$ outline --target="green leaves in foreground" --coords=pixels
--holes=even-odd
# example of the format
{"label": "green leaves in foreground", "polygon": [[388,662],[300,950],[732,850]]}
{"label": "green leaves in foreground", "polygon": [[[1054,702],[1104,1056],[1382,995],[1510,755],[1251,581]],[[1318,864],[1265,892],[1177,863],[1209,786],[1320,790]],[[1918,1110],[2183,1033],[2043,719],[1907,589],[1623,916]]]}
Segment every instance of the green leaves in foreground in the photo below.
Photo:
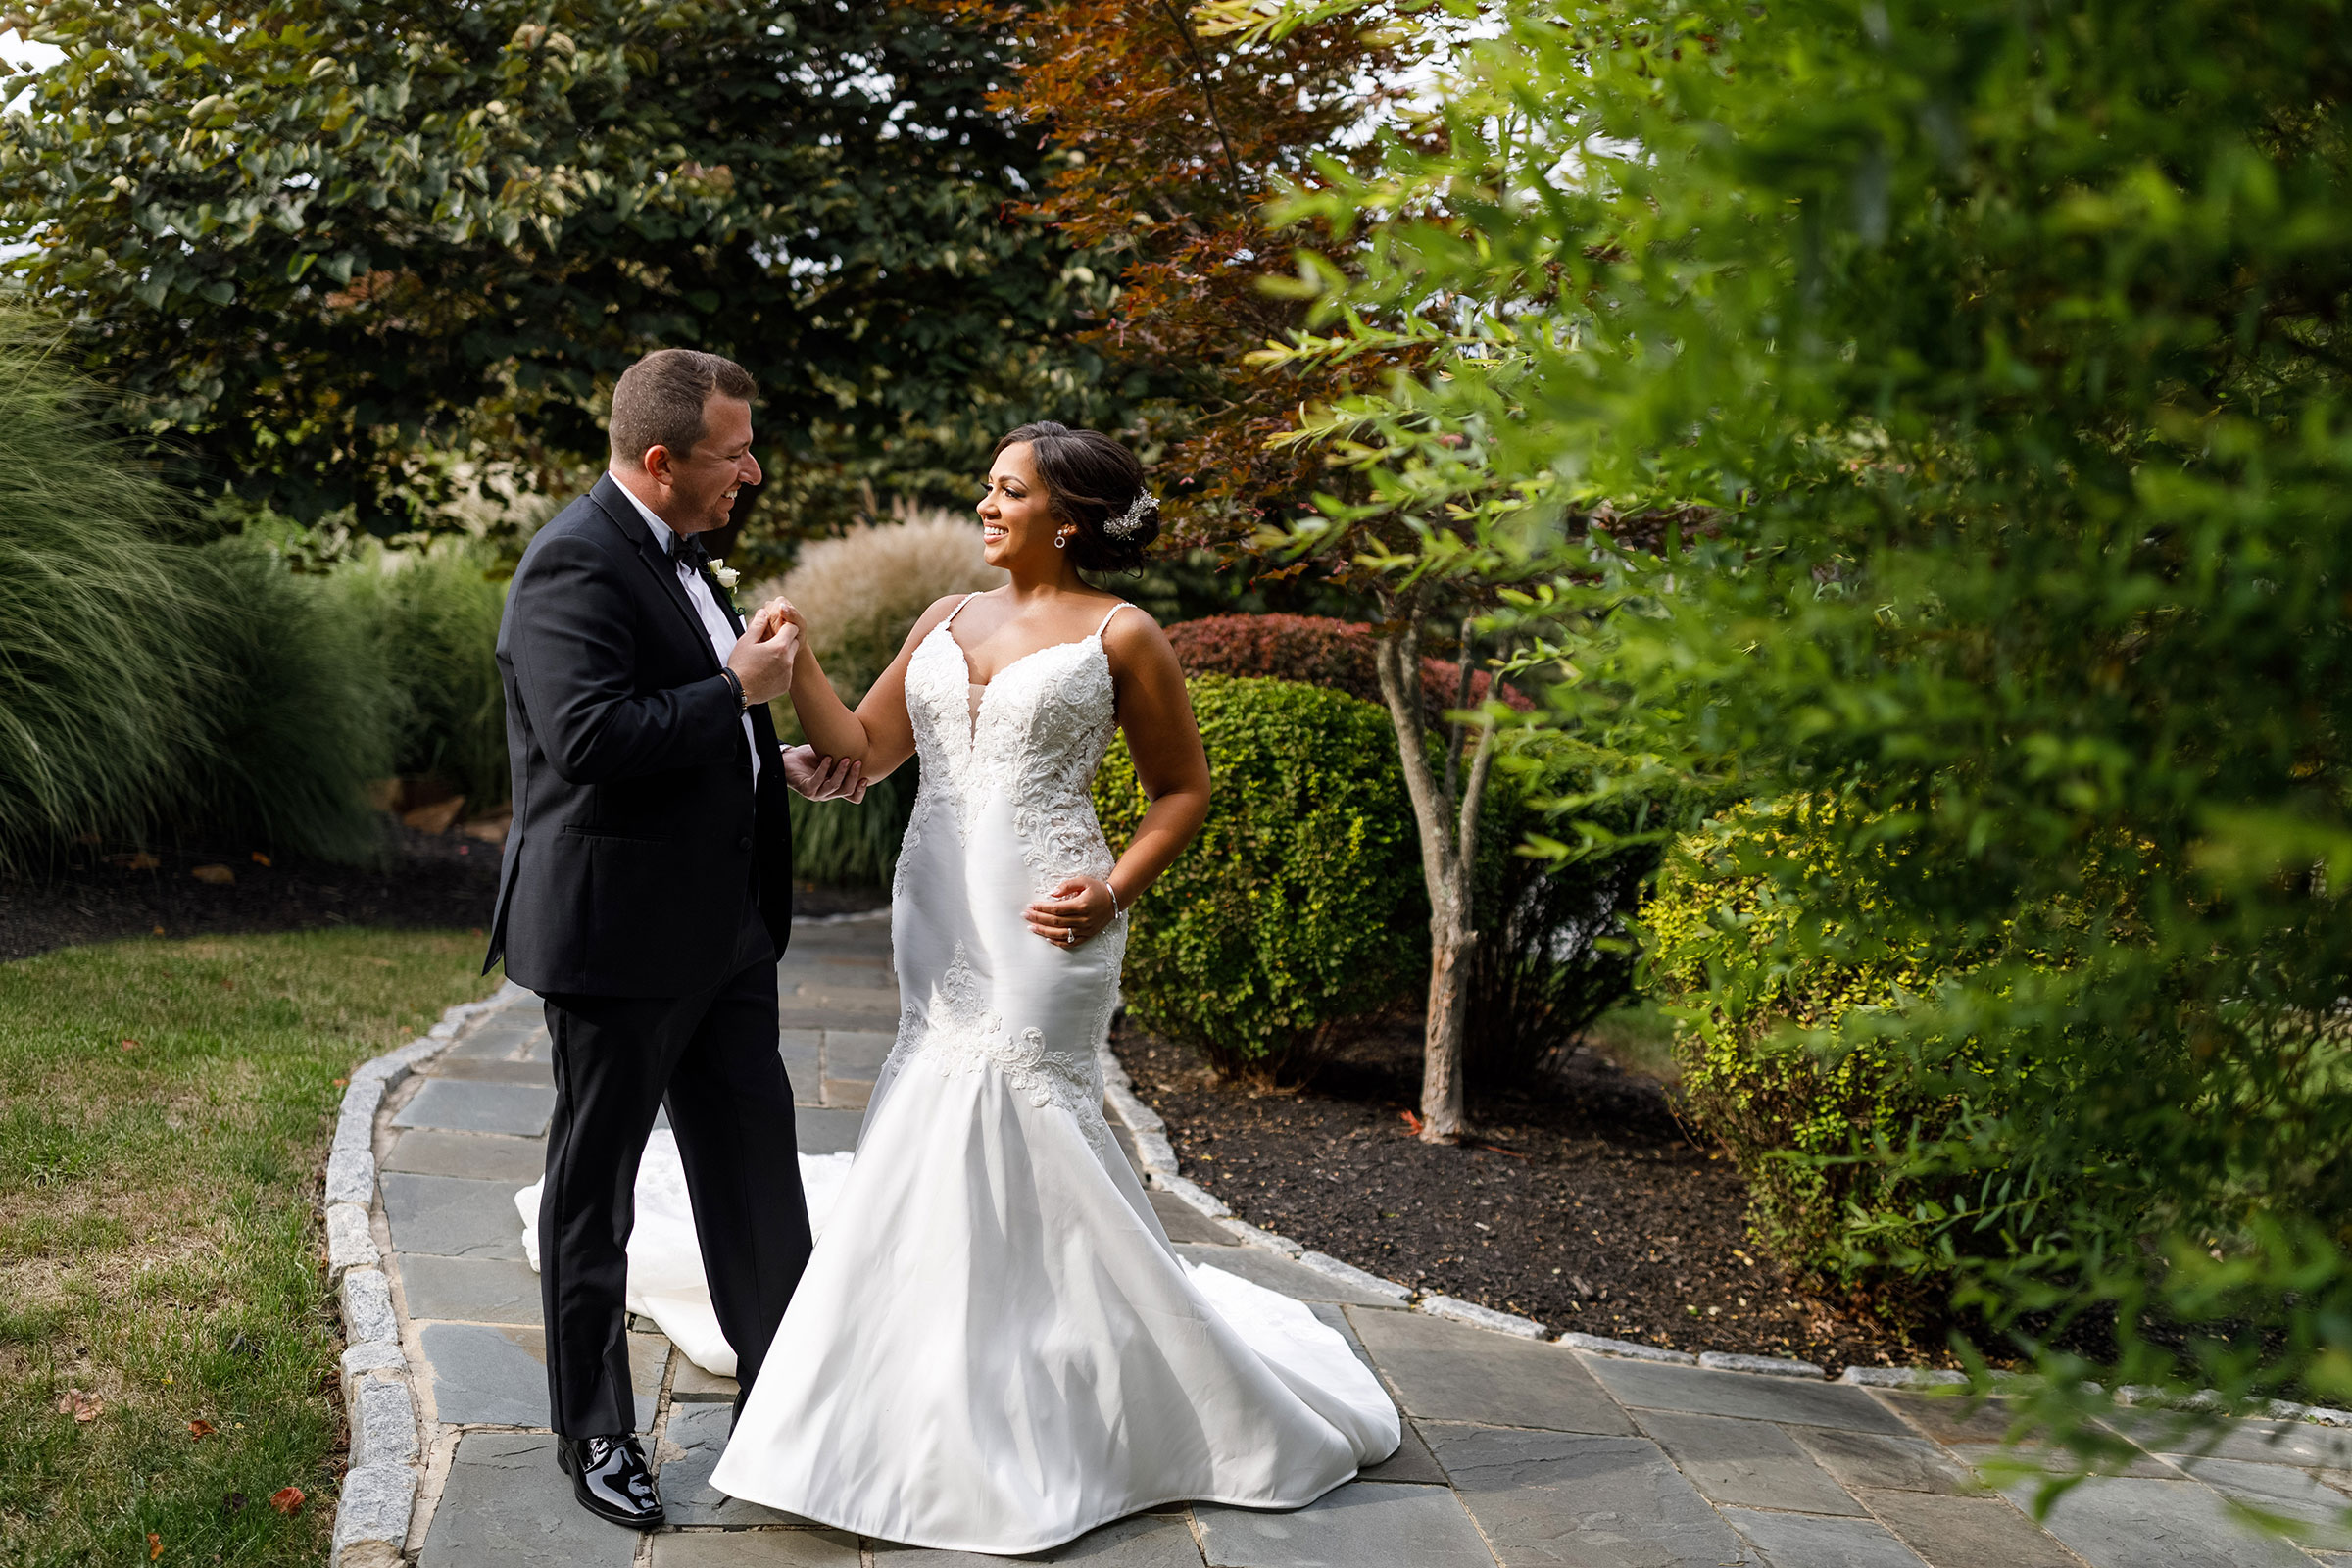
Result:
{"label": "green leaves in foreground", "polygon": [[[333,1399],[339,1333],[321,1260],[317,1185],[344,1076],[359,1062],[423,1031],[447,1005],[481,994],[476,939],[463,933],[345,932],[108,944],[0,964],[0,1560],[29,1568],[149,1562],[151,1533],[166,1564],[307,1565],[322,1561],[340,1475],[340,1424]],[[308,1496],[299,1513],[279,1513],[269,1500],[290,1485]]]}
{"label": "green leaves in foreground", "polygon": [[[2352,989],[2352,28],[2335,3],[1796,3],[1515,6],[1436,89],[1435,142],[1397,142],[1380,178],[1330,177],[1292,203],[1365,246],[1366,283],[1345,291],[1311,264],[1335,336],[1283,351],[1311,359],[1408,336],[1444,372],[1328,412],[1316,428],[1396,517],[1469,536],[1380,569],[1517,571],[1521,681],[1551,681],[1547,728],[1630,780],[1664,769],[1729,799],[1819,802],[1877,871],[1864,891],[1771,855],[1747,866],[1804,910],[1731,993],[1703,975],[1691,1006],[1771,1008],[1770,966],[1834,959],[1858,931],[1945,978],[1786,1047],[1901,1053],[1931,1096],[1953,1051],[1998,1092],[1931,1126],[1854,1126],[1852,1150],[1932,1191],[1905,1227],[1952,1269],[1988,1350],[2034,1355],[2060,1377],[2215,1387],[2230,1397],[2352,1398],[2352,1124],[2341,1114]],[[2065,964],[1938,962],[1995,951],[2067,955]],[[2128,885],[2132,918],[2088,894]]]}

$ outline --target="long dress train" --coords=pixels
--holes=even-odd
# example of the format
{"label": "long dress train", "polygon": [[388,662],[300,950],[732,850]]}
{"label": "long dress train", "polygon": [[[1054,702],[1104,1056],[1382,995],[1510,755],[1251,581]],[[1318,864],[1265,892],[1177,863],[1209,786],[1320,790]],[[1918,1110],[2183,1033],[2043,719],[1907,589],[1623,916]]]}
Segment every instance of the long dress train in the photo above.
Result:
{"label": "long dress train", "polygon": [[927,1547],[1013,1554],[1046,1549],[1142,1508],[1185,1499],[1272,1508],[1299,1507],[1397,1447],[1395,1405],[1338,1333],[1291,1298],[1177,1255],[1104,1120],[1098,1053],[1116,1003],[1126,922],[1069,949],[1030,933],[1020,910],[1070,875],[1105,875],[1114,862],[1088,799],[1090,782],[1114,730],[1113,686],[1101,634],[1030,654],[973,692],[951,615],[916,648],[906,681],[922,778],[894,881],[893,933],[903,1000],[897,1041],[875,1084],[858,1149],[713,1481],[724,1493],[863,1535]]}

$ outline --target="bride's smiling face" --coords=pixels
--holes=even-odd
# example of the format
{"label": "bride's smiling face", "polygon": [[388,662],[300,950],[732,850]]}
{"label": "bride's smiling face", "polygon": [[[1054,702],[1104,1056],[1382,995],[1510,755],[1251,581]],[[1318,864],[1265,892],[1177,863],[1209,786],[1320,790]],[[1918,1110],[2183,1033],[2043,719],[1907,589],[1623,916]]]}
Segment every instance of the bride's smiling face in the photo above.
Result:
{"label": "bride's smiling face", "polygon": [[1054,537],[1061,529],[1052,514],[1043,485],[1038,481],[1031,445],[1025,442],[1008,446],[996,460],[977,507],[984,532],[984,558],[991,566],[1008,567],[1017,560],[1041,564],[1055,555]]}

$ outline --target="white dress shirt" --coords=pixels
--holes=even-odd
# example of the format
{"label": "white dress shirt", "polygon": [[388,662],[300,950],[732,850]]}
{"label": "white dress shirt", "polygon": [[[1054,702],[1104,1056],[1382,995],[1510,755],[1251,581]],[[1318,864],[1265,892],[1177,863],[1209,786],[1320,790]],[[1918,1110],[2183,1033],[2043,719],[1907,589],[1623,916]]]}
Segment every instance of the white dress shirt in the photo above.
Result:
{"label": "white dress shirt", "polygon": [[[739,636],[715,598],[707,577],[679,561],[671,564],[710,637],[718,662],[723,667]],[[618,485],[649,527],[659,548],[667,556],[675,532],[622,483]],[[756,789],[761,761],[754,729],[747,710],[742,721],[751,760],[753,783]]]}

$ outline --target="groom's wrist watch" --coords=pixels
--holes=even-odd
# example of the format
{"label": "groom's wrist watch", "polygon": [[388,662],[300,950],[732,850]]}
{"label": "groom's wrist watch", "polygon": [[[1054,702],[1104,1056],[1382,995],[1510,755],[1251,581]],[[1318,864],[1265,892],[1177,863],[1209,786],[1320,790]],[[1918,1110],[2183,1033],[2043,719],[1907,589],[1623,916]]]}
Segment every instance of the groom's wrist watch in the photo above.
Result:
{"label": "groom's wrist watch", "polygon": [[730,668],[722,665],[721,675],[728,683],[738,702],[739,711],[748,710],[750,700],[740,677]]}

